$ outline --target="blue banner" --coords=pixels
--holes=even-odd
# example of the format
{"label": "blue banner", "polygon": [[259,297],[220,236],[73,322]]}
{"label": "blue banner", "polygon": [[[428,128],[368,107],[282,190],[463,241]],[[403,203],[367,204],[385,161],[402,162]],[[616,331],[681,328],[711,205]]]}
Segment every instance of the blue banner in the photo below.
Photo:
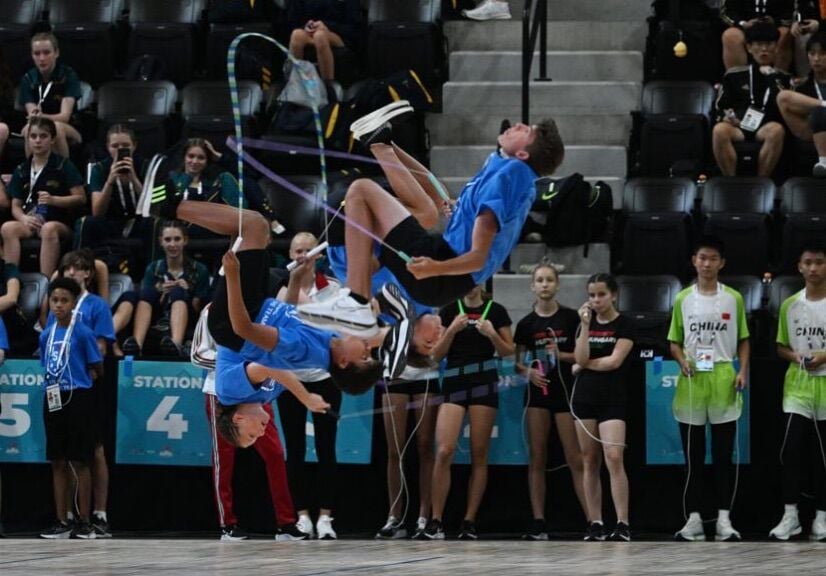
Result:
{"label": "blue banner", "polygon": [[[374,389],[370,389],[367,393],[356,396],[343,393],[336,440],[336,457],[338,463],[347,464],[370,464],[372,440]],[[315,435],[312,414],[308,411],[306,428],[306,443],[305,462],[318,462],[315,444]],[[286,445],[278,411],[277,402],[273,402],[272,405],[278,419],[278,431],[286,453]],[[323,414],[321,417],[330,417]]]}
{"label": "blue banner", "polygon": [[0,368],[0,436],[0,462],[41,463],[46,462],[45,445],[45,431],[43,419],[43,405],[45,394],[42,369],[38,360],[7,360]]}
{"label": "blue banner", "polygon": [[119,363],[116,451],[116,462],[120,464],[135,464],[205,466],[211,466],[211,443],[202,390],[204,370],[187,362],[154,362],[125,360]]}
{"label": "blue banner", "polygon": [[[682,448],[678,424],[673,415],[672,408],[672,400],[680,371],[679,364],[674,361],[655,361],[646,362],[646,462],[651,465],[670,464],[684,465],[685,461]],[[737,422],[738,441],[733,457],[735,463],[746,464],[750,462],[750,415],[749,386],[743,392],[743,407],[741,416]],[[706,463],[711,463],[711,450],[710,427],[706,429]]]}

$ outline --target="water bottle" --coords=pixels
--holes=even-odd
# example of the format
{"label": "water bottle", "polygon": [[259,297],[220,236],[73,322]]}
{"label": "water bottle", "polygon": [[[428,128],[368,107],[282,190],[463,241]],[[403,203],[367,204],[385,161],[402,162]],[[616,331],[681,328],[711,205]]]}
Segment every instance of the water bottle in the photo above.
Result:
{"label": "water bottle", "polygon": [[45,223],[48,212],[48,205],[40,203],[37,203],[35,209],[35,214],[41,221]]}

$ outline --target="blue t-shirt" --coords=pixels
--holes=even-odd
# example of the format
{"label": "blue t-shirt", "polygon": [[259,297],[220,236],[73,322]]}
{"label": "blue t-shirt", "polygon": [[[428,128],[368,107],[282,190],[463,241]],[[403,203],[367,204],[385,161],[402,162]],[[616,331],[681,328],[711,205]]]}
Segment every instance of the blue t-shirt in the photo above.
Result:
{"label": "blue t-shirt", "polygon": [[[433,308],[419,303],[412,298],[404,287],[389,269],[385,267],[380,267],[373,275],[371,279],[371,286],[372,294],[378,294],[385,283],[390,282],[396,284],[400,289],[402,294],[414,308],[416,316],[433,313]],[[344,284],[346,284],[346,274],[347,264],[346,247],[343,245],[329,246],[327,250],[328,261],[335,276]],[[390,316],[383,315],[384,319],[394,322]]]}
{"label": "blue t-shirt", "polygon": [[330,364],[330,343],[335,334],[330,332],[309,326],[299,319],[294,306],[274,299],[270,298],[264,301],[255,322],[261,324],[278,328],[279,332],[279,341],[274,349],[267,351],[248,342],[244,344],[240,352],[244,360],[258,363],[271,368],[293,370],[308,368],[318,368],[327,369]]}
{"label": "blue t-shirt", "polygon": [[218,400],[221,404],[226,406],[244,403],[257,403],[268,404],[274,400],[284,389],[282,385],[272,379],[267,379],[258,386],[254,386],[249,380],[245,371],[247,363],[242,355],[218,344],[216,359],[215,389]]}
{"label": "blue t-shirt", "polygon": [[8,336],[6,331],[5,324],[0,316],[0,349],[4,350],[4,351],[8,352],[9,348]]}
{"label": "blue t-shirt", "polygon": [[481,284],[498,271],[518,241],[523,226],[535,197],[535,182],[537,176],[533,169],[522,160],[501,157],[498,153],[492,153],[479,173],[465,185],[442,237],[458,256],[469,252],[472,246],[472,234],[476,218],[485,210],[491,211],[496,218],[498,226],[487,260],[481,269],[471,274],[475,283]]}
{"label": "blue t-shirt", "polygon": [[[92,332],[96,338],[103,338],[112,343],[115,339],[115,335],[112,315],[109,307],[106,301],[98,295],[87,293],[80,304],[77,314],[78,320],[87,326]],[[46,323],[47,331],[56,320],[50,311]]]}
{"label": "blue t-shirt", "polygon": [[[92,387],[92,382],[88,367],[102,362],[102,358],[99,352],[94,334],[87,326],[80,322],[76,322],[73,329],[70,340],[64,349],[63,344],[68,328],[56,325],[43,331],[40,336],[40,357],[41,365],[46,369],[47,381],[59,377],[60,390],[81,389],[87,389]],[[48,342],[52,340],[50,347]]]}

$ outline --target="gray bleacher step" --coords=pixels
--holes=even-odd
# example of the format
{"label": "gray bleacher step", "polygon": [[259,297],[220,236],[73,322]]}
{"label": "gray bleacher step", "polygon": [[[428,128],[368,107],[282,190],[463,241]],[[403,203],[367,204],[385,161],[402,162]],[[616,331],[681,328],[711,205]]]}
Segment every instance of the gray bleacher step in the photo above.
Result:
{"label": "gray bleacher step", "polygon": [[[547,50],[626,50],[643,51],[648,33],[647,24],[644,19],[632,21],[590,21],[581,16],[575,16],[573,21],[548,21]],[[476,22],[463,20],[449,21],[445,23],[445,33],[451,50],[522,50],[522,22],[517,19],[505,21],[499,20],[483,22]],[[630,0],[640,2],[643,0]]]}
{"label": "gray bleacher step", "polygon": [[[544,116],[610,114],[626,114],[639,108],[641,93],[641,84],[637,82],[585,82],[556,81],[552,82],[532,82],[530,88],[531,116]],[[521,82],[449,82],[443,85],[443,114],[462,113],[491,114],[499,117],[518,117],[521,113]]]}
{"label": "gray bleacher step", "polygon": [[[548,51],[546,74],[554,81],[625,81],[642,82],[642,53],[635,51]],[[480,51],[457,51],[450,53],[450,82],[473,81],[521,81],[522,73],[522,51]],[[539,53],[534,56],[531,78],[536,78],[539,73]]]}
{"label": "gray bleacher step", "polygon": [[[614,114],[602,114],[567,116],[563,115],[554,117],[565,145],[595,143],[614,145],[623,145],[627,143],[632,123],[631,115],[627,112]],[[476,114],[428,114],[426,120],[432,142],[442,145],[482,144],[488,142],[492,145],[499,132],[503,115],[488,115],[481,117]],[[517,114],[509,119],[514,123],[521,120],[521,114]],[[534,116],[530,120],[537,120],[539,116]]]}
{"label": "gray bleacher step", "polygon": [[[603,181],[611,187],[612,193],[613,206],[614,210],[619,210],[622,206],[622,194],[625,184],[625,178],[620,177],[594,176],[585,175],[585,179],[590,182]],[[457,197],[466,183],[467,183],[471,176],[439,177],[440,181],[444,183],[452,197]],[[558,172],[560,177],[567,175],[566,173]]]}
{"label": "gray bleacher step", "polygon": [[[648,0],[534,0],[530,3],[535,6],[538,1],[547,1],[547,13],[549,21],[583,20],[596,21],[644,21],[652,13],[651,4]],[[521,19],[526,0],[508,0],[512,16],[516,19]]]}
{"label": "gray bleacher step", "polygon": [[[532,310],[533,296],[530,290],[531,275],[527,274],[494,274],[493,279],[493,296],[496,301],[506,307],[514,323]],[[587,290],[586,285],[589,274],[570,274],[562,273],[560,277],[560,284],[557,294],[557,301],[563,305],[577,310],[587,299]]]}
{"label": "gray bleacher step", "polygon": [[[621,146],[577,145],[566,146],[565,159],[557,171],[558,174],[568,174],[576,171],[585,174],[597,174],[603,176],[622,177],[626,176],[626,148]],[[489,144],[482,146],[433,146],[430,155],[430,168],[438,177],[469,176],[477,172],[493,149]]]}

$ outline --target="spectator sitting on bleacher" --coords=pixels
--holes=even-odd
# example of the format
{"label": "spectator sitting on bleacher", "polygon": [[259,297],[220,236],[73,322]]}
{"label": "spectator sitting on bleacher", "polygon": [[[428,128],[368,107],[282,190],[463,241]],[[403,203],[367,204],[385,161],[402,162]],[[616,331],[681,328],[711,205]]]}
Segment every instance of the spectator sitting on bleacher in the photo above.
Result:
{"label": "spectator sitting on bleacher", "polygon": [[[222,203],[235,207],[239,207],[239,196],[241,196],[241,207],[246,209],[247,203],[240,190],[237,180],[228,172],[220,171],[220,166],[217,162],[220,156],[209,141],[201,138],[192,138],[187,140],[184,149],[183,161],[180,171],[172,171],[169,176],[170,183],[181,197],[189,200]],[[188,236],[194,238],[223,238],[199,226],[188,226]]]}
{"label": "spectator sitting on bleacher", "polygon": [[142,180],[147,164],[134,156],[137,143],[134,132],[126,126],[115,124],[108,129],[106,137],[106,147],[110,156],[94,164],[90,174],[88,187],[91,198],[91,207],[92,215],[82,219],[79,226],[80,246],[102,247],[112,238],[140,238],[145,240],[147,248],[152,242],[152,220],[136,216],[136,208],[143,186]]}
{"label": "spectator sitting on bleacher", "polygon": [[[77,102],[81,96],[80,80],[74,70],[57,60],[60,55],[57,38],[52,33],[37,33],[31,39],[32,56],[35,66],[24,75],[20,83],[18,99],[18,103],[25,108],[28,118],[45,117],[55,122],[57,132],[55,144],[55,152],[64,157],[69,158],[69,143],[79,143],[83,140],[77,129],[69,124]],[[32,153],[26,133],[27,128],[23,128],[27,157]]]}
{"label": "spectator sitting on bleacher", "polygon": [[789,30],[795,8],[795,0],[765,0],[758,2],[751,0],[725,0],[720,7],[720,18],[727,27],[722,36],[724,70],[747,65],[748,59],[747,39],[749,30],[757,24],[768,23],[778,27],[779,34],[775,66],[784,71],[789,71],[792,59],[792,46]]}
{"label": "spectator sitting on bleacher", "polygon": [[19,299],[21,291],[21,284],[19,272],[17,265],[0,260],[0,315],[8,331],[14,335],[10,351],[15,355],[28,356],[37,348],[37,336],[30,322],[25,315],[19,303]]}
{"label": "spectator sitting on bleacher", "polygon": [[208,298],[209,284],[209,273],[205,266],[187,256],[185,250],[189,237],[186,227],[182,222],[168,221],[161,226],[159,238],[165,257],[149,264],[144,275],[134,319],[133,335],[125,340],[122,347],[124,354],[140,356],[153,316],[160,320],[168,318],[168,334],[161,339],[160,346],[162,353],[187,357],[190,352],[183,349],[184,338],[191,321],[195,319]]}
{"label": "spectator sitting on bleacher", "polygon": [[733,143],[754,140],[762,143],[757,162],[757,172],[759,176],[771,176],[782,153],[785,132],[781,123],[782,118],[776,104],[776,96],[781,89],[789,85],[789,75],[773,68],[778,36],[777,27],[765,22],[759,22],[747,29],[747,47],[755,62],[747,66],[731,68],[725,74],[717,96],[717,123],[714,127],[712,135],[714,157],[724,176],[735,176],[737,167],[737,154]]}
{"label": "spectator sitting on bleacher", "polygon": [[794,136],[802,140],[812,140],[818,152],[819,160],[813,167],[813,175],[817,177],[826,177],[826,104],[823,97],[826,92],[826,31],[818,31],[809,38],[806,49],[811,72],[804,82],[791,90],[782,90],[777,97],[777,105],[789,129]]}
{"label": "spectator sitting on bleacher", "polygon": [[61,241],[71,237],[75,213],[83,208],[86,200],[82,177],[70,160],[53,153],[57,130],[54,122],[49,118],[37,116],[30,119],[27,131],[27,140],[32,152],[32,156],[15,169],[8,189],[12,199],[12,221],[4,223],[0,229],[3,240],[5,260],[19,266],[21,254],[20,240],[38,235],[41,239],[39,266],[41,274],[49,276],[55,271],[60,257]]}
{"label": "spectator sitting on bleacher", "polygon": [[[320,77],[327,83],[334,79],[335,66],[332,49],[346,46],[352,48],[357,45],[361,18],[360,0],[291,0],[287,6],[287,20],[291,30],[289,46],[290,53],[297,58],[303,59],[307,46],[313,46],[316,52]],[[328,95],[333,95],[334,91],[328,89]]]}

